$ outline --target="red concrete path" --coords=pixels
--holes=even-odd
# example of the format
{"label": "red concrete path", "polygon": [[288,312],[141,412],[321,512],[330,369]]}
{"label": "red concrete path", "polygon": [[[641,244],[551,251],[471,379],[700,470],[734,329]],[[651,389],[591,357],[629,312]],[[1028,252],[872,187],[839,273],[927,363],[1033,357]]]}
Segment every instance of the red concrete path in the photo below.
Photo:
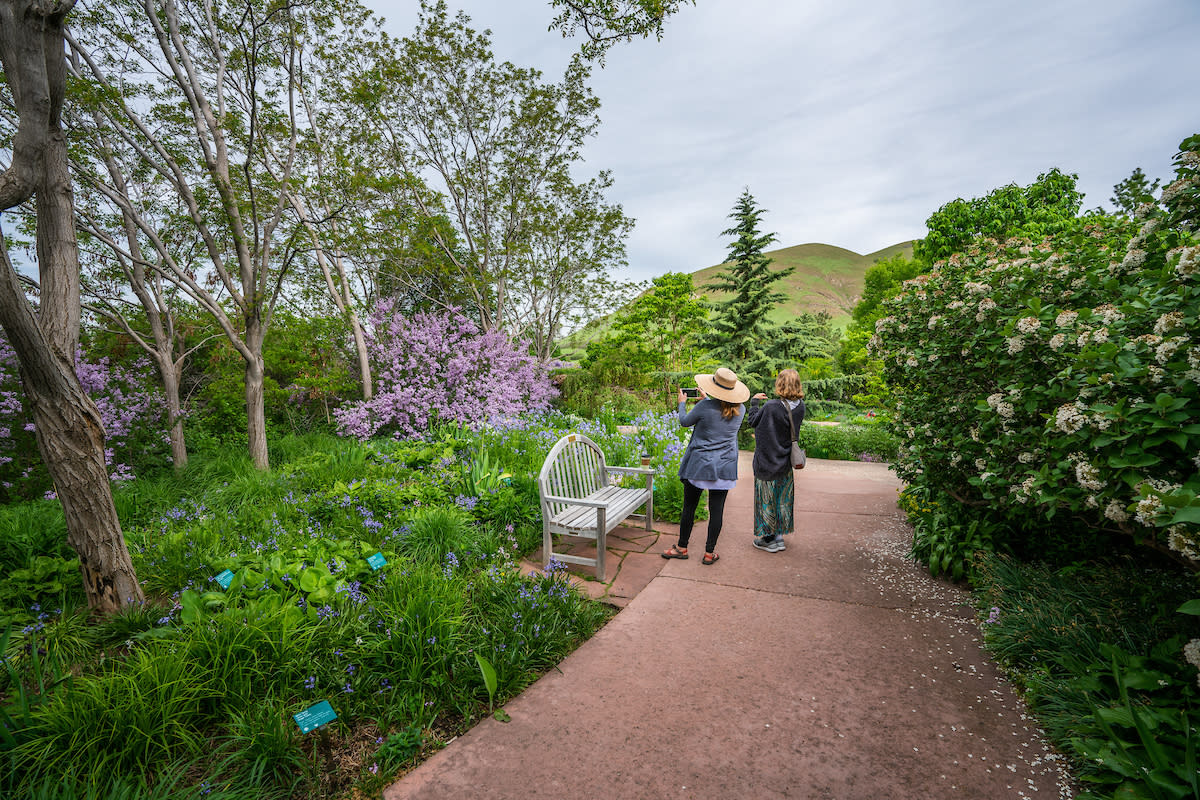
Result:
{"label": "red concrete path", "polygon": [[[905,558],[911,533],[894,501],[899,484],[884,465],[812,460],[797,481],[797,530],[784,553],[767,554],[751,547],[753,489],[748,454],[743,454],[742,480],[728,502],[717,564],[660,559],[654,549],[673,540],[645,541],[645,531],[629,533],[620,570],[608,585],[590,582],[593,593],[628,602],[612,622],[506,707],[511,723],[486,720],[385,791],[385,800],[467,798],[555,799],[594,798],[827,798],[833,800],[1071,798],[1069,780],[1014,694],[981,650],[978,628],[964,592],[936,580]],[[625,571],[654,574],[620,584]]]}

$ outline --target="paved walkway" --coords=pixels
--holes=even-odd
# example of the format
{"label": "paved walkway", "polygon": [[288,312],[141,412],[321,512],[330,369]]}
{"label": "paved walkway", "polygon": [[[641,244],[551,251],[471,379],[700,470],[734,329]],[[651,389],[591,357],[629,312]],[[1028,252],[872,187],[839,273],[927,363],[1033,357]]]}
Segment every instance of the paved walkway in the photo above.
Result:
{"label": "paved walkway", "polygon": [[[967,594],[930,576],[906,558],[911,533],[895,501],[899,483],[884,465],[810,459],[797,484],[797,530],[784,553],[764,553],[751,547],[753,481],[743,479],[729,498],[717,565],[702,566],[703,522],[694,533],[694,558],[666,561],[657,554],[675,539],[672,526],[656,525],[657,535],[633,529],[609,542],[621,565],[608,584],[587,581],[584,588],[624,608],[613,620],[554,670],[504,706],[512,722],[485,720],[385,791],[385,800],[472,798],[550,799],[777,798],[852,800],[1067,798],[1074,796],[1067,777],[1015,694],[983,652]],[[750,477],[750,453],[744,453],[739,475]]]}

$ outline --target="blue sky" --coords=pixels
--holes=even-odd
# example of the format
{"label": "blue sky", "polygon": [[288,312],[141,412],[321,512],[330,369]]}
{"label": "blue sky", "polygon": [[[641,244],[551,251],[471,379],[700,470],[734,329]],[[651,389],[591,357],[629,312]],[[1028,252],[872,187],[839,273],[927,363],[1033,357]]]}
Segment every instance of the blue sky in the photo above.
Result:
{"label": "blue sky", "polygon": [[[1028,184],[1053,166],[1078,174],[1085,207],[1108,206],[1113,185],[1139,166],[1151,177],[1166,178],[1179,141],[1200,129],[1200,2],[1193,0],[1055,0],[963,3],[947,0],[808,2],[785,0],[702,0],[668,20],[664,37],[616,46],[590,84],[602,102],[600,132],[587,146],[580,177],[611,169],[615,183],[608,196],[638,222],[628,241],[629,266],[620,277],[639,281],[670,271],[692,271],[724,260],[729,211],[745,186],[767,211],[762,224],[785,246],[819,241],[865,253],[924,235],[924,220],[939,206],[958,197],[971,198],[1008,183]],[[577,44],[546,30],[554,13],[547,0],[446,0],[451,9],[463,9],[477,28],[491,28],[497,58],[541,69],[548,79],[557,79]],[[415,0],[365,0],[398,36],[412,32],[418,10]]]}

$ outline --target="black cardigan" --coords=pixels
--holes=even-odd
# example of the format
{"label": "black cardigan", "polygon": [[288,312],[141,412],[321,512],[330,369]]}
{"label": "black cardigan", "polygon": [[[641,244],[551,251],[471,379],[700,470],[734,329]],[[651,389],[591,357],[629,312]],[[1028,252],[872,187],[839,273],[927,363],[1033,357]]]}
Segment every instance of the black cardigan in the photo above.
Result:
{"label": "black cardigan", "polygon": [[[756,479],[765,480],[776,480],[791,474],[790,449],[792,438],[785,405],[779,400],[767,401],[764,405],[761,400],[752,399],[746,422],[754,428],[756,441],[753,462],[753,472]],[[792,419],[798,434],[805,415],[805,403],[802,399],[791,412]]]}

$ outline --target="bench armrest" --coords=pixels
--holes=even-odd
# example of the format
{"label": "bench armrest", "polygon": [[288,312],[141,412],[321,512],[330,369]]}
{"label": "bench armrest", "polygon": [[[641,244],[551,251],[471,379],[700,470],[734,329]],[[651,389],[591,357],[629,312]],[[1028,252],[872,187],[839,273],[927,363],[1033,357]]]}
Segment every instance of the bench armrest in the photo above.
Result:
{"label": "bench armrest", "polygon": [[564,503],[570,505],[598,508],[607,508],[611,504],[578,498],[548,495],[544,495],[542,499],[548,502]]}
{"label": "bench armrest", "polygon": [[606,466],[607,471],[635,475],[656,475],[657,471],[653,468],[633,467]]}

